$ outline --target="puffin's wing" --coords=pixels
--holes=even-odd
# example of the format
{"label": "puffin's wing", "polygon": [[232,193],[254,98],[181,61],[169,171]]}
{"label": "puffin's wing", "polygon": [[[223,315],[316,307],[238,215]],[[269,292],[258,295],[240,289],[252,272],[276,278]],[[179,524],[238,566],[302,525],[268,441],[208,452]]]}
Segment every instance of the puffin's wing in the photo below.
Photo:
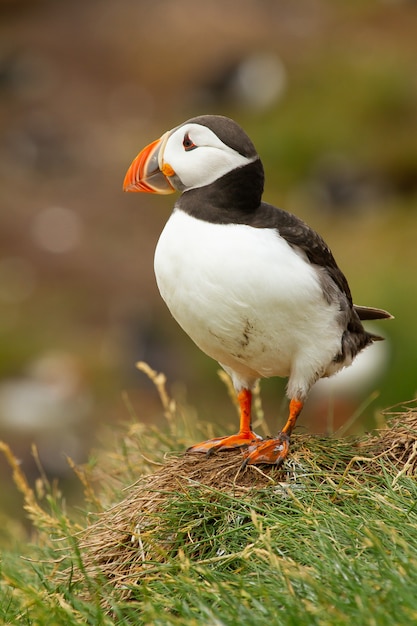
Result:
{"label": "puffin's wing", "polygon": [[[292,246],[299,248],[306,256],[311,263],[324,269],[342,293],[344,293],[349,303],[353,306],[352,298],[349,286],[346,278],[338,266],[331,251],[321,236],[298,217],[288,212],[265,203],[262,203],[258,215],[263,215],[262,223],[269,222],[269,227],[274,227],[285,240]],[[259,226],[255,221],[252,226]]]}

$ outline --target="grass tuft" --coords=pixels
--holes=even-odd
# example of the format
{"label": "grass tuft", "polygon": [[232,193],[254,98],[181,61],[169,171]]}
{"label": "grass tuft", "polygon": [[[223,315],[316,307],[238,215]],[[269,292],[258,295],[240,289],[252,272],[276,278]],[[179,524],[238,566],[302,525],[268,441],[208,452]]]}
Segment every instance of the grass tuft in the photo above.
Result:
{"label": "grass tuft", "polygon": [[[359,440],[294,435],[290,458],[280,470],[270,466],[241,468],[242,452],[232,451],[209,456],[178,453],[196,433],[185,411],[166,392],[165,377],[142,363],[139,367],[156,383],[168,425],[163,431],[142,425],[135,417],[120,429],[112,448],[84,468],[69,461],[84,488],[84,512],[68,512],[59,490],[42,472],[35,488],[31,489],[8,445],[0,442],[0,449],[8,460],[28,516],[36,530],[31,544],[4,548],[0,572],[0,622],[7,624],[192,624],[318,624],[408,624],[417,622],[417,530],[417,410],[414,402],[395,409],[387,415],[387,427]],[[262,422],[262,407],[258,402],[258,420]]]}

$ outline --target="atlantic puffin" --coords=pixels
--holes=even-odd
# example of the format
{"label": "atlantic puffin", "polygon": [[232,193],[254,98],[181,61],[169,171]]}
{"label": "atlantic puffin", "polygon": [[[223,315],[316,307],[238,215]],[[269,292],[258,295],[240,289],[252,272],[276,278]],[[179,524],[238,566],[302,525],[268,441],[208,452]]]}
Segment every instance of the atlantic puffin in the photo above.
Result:
{"label": "atlantic puffin", "polygon": [[[386,310],[353,305],[348,282],[321,236],[295,215],[262,201],[264,174],[262,162],[251,140],[239,125],[227,117],[215,115],[201,115],[184,122],[144,148],[132,162],[124,179],[124,191],[166,194],[181,193],[157,243],[154,266],[158,288],[173,317],[201,350],[217,361],[231,377],[240,407],[240,425],[238,434],[213,439],[191,446],[187,451],[208,453],[242,447],[244,454],[243,464],[281,464],[288,455],[291,434],[311,388],[318,379],[332,375],[350,364],[358,353],[380,337],[365,330],[361,321],[393,317]],[[277,437],[263,439],[252,430],[251,419],[252,391],[259,378],[288,377],[289,416]]]}

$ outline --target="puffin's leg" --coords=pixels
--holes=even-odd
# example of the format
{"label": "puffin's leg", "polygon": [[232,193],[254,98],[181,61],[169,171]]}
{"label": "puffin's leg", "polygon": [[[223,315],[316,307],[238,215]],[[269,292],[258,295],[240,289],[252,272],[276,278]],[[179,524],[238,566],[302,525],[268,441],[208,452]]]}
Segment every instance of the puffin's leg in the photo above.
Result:
{"label": "puffin's leg", "polygon": [[242,466],[253,464],[274,464],[278,466],[282,464],[288,454],[289,450],[290,437],[296,423],[296,421],[303,407],[303,401],[292,399],[289,405],[289,416],[285,425],[282,430],[276,437],[262,441],[256,441],[249,445],[247,455]]}
{"label": "puffin's leg", "polygon": [[251,424],[251,415],[252,393],[249,389],[243,388],[238,395],[238,399],[240,410],[240,426],[238,434],[213,439],[196,444],[188,448],[187,452],[203,452],[210,453],[219,450],[224,450],[237,448],[242,446],[246,446],[253,442],[261,440],[261,438],[252,431]]}

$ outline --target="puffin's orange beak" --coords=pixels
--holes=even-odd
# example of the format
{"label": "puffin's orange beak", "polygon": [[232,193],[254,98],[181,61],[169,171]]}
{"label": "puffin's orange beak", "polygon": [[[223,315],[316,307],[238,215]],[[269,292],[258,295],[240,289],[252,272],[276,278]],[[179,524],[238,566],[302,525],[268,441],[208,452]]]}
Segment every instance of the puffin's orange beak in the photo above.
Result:
{"label": "puffin's orange beak", "polygon": [[167,176],[174,176],[174,172],[169,164],[163,163],[162,157],[164,147],[168,138],[169,133],[165,133],[161,138],[153,142],[144,148],[136,157],[131,164],[126,174],[123,185],[124,191],[131,192],[143,192],[163,194],[169,194],[176,191]]}

